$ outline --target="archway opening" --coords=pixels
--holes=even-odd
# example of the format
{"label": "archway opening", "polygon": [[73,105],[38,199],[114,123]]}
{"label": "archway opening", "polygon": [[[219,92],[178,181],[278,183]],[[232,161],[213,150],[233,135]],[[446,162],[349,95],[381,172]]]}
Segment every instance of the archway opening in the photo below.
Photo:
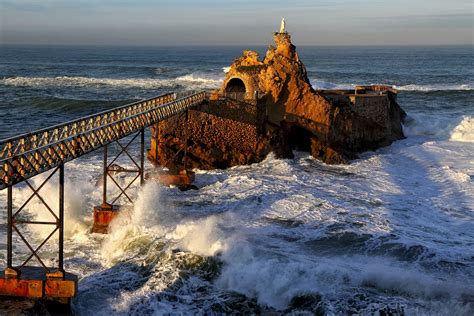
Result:
{"label": "archway opening", "polygon": [[237,78],[232,78],[232,79],[228,81],[225,91],[228,92],[246,93],[246,88],[244,83],[241,79]]}
{"label": "archway opening", "polygon": [[314,135],[312,133],[305,129],[301,127],[297,126],[291,126],[290,128],[289,139],[290,145],[293,150],[296,150],[306,152],[311,152],[311,139]]}

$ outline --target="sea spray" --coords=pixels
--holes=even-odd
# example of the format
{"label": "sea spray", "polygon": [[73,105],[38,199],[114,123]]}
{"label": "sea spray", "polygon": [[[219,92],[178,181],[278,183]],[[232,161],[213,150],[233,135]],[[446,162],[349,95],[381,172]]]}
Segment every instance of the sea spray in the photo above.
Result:
{"label": "sea spray", "polygon": [[474,142],[474,117],[472,116],[465,116],[459,124],[452,130],[450,139],[452,140],[459,141],[470,142]]}
{"label": "sea spray", "polygon": [[433,118],[432,115],[423,113],[419,113],[415,114],[409,114],[403,127],[406,136],[427,136],[433,138],[435,137],[439,140],[449,140],[470,142],[474,142],[474,117],[469,115],[461,116],[445,115]]}
{"label": "sea spray", "polygon": [[[218,229],[219,218],[214,216],[199,220],[188,220],[181,219],[181,215],[170,205],[167,205],[160,197],[161,186],[155,182],[149,182],[139,192],[133,208],[126,209],[110,224],[111,232],[105,240],[102,248],[105,260],[115,260],[123,256],[126,252],[137,245],[143,237],[148,235],[160,238],[167,241],[173,247],[205,256],[211,256],[222,250],[225,246],[222,240],[222,232]],[[131,242],[135,245],[132,247],[128,246]]]}
{"label": "sea spray", "polygon": [[[35,195],[31,188],[25,184],[15,187],[13,198],[14,205],[17,211],[33,194],[33,197],[25,206],[18,216],[25,216],[36,221],[44,221],[55,222],[55,218],[51,211],[57,216],[59,216],[59,186],[57,176],[53,175],[51,179],[47,181],[38,193],[41,199]],[[87,198],[95,189],[88,181],[78,181],[75,179],[66,178],[65,183],[64,209],[66,218],[64,222],[64,233],[66,238],[70,238],[77,233],[82,232],[86,229],[89,215],[90,204]],[[52,230],[52,226],[40,225],[29,225],[29,231],[34,232],[38,238],[46,238]],[[47,173],[35,177],[29,180],[33,188],[39,188],[51,173]],[[57,236],[53,236],[53,240],[57,240]],[[40,200],[43,199],[47,206]]]}
{"label": "sea spray", "polygon": [[225,237],[222,231],[217,227],[220,220],[217,216],[213,216],[195,221],[186,221],[178,224],[172,232],[166,235],[166,237],[177,241],[177,246],[181,249],[204,256],[212,256],[223,251],[226,247]]}

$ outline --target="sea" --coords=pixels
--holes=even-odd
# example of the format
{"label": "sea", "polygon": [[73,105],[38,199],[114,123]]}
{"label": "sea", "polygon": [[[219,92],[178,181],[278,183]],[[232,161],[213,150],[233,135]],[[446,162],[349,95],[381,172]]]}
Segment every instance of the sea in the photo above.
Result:
{"label": "sea", "polygon": [[[386,84],[398,89],[398,102],[408,115],[403,127],[406,138],[381,149],[360,154],[359,158],[346,165],[328,165],[303,152],[295,152],[295,159],[277,159],[272,153],[261,163],[211,171],[195,170],[197,190],[184,191],[149,181],[142,187],[134,184],[129,192],[135,202],[115,220],[108,235],[90,233],[93,207],[101,203],[102,191],[101,181],[103,152],[99,150],[65,165],[65,269],[79,277],[78,292],[72,303],[72,311],[78,315],[247,314],[350,315],[474,315],[474,46],[297,47],[298,56],[306,66],[311,84],[315,89],[350,88],[360,84]],[[244,49],[254,49],[264,56],[266,48],[249,46],[201,47],[4,46],[0,47],[0,140],[164,93],[220,88],[229,67]],[[0,266],[6,266],[6,193],[4,189],[0,194]],[[51,219],[51,215],[35,196],[22,213],[24,217],[37,220]],[[54,176],[39,192],[52,209],[58,209],[58,181]],[[52,228],[23,224],[19,228],[36,247]],[[57,235],[40,249],[41,258],[50,266],[57,265]],[[13,189],[14,209],[18,209],[32,192],[24,183]],[[14,263],[19,264],[30,252],[18,235],[14,234]],[[127,185],[132,174],[116,174],[118,184]],[[120,167],[134,166],[123,154],[116,162]],[[30,181],[38,187],[47,175],[40,175]],[[109,182],[109,197],[119,192],[113,183]],[[137,156],[139,145],[133,142],[131,155]],[[118,146],[114,145],[108,154],[118,154]],[[155,168],[147,161],[146,170]],[[33,258],[29,265],[39,265]],[[150,136],[147,130],[146,147]]]}

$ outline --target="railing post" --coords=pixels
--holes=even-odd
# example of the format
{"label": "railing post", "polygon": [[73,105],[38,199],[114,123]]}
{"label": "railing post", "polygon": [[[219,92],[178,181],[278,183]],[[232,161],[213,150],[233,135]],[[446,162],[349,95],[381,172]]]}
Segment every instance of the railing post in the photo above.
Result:
{"label": "railing post", "polygon": [[145,182],[144,179],[144,164],[145,148],[144,150],[145,142],[145,131],[143,128],[140,133],[141,133],[141,141],[140,139],[141,144],[140,153],[141,157],[140,164],[140,184],[143,186]]}
{"label": "railing post", "polygon": [[8,269],[12,269],[12,240],[13,216],[12,192],[12,186],[7,187],[7,267]]}
{"label": "railing post", "polygon": [[59,165],[59,224],[59,254],[58,265],[59,271],[64,271],[63,264],[64,242],[64,164]]}

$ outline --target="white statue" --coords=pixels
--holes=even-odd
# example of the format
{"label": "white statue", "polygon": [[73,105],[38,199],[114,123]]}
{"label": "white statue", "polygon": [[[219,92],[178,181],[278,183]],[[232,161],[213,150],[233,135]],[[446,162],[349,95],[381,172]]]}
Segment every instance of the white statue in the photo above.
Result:
{"label": "white statue", "polygon": [[285,18],[282,18],[280,28],[280,32],[278,33],[286,33],[286,23]]}

